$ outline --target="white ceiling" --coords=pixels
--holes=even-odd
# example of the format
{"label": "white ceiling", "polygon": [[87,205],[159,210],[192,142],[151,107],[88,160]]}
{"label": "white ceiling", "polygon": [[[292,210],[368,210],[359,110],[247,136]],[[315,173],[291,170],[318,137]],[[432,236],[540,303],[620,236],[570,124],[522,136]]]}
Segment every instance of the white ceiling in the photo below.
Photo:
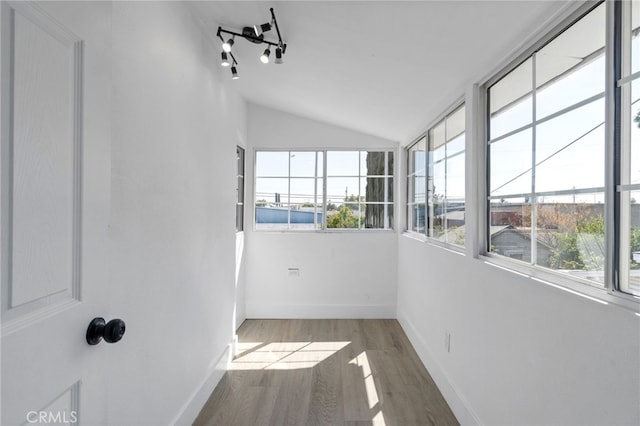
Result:
{"label": "white ceiling", "polygon": [[[257,59],[266,46],[258,46],[241,39],[236,41],[233,51],[239,64],[240,79],[233,82],[241,94],[250,102],[403,143],[414,139],[440,113],[464,94],[465,87],[488,73],[528,36],[566,4],[560,1],[449,1],[200,1],[192,4],[214,36],[218,25],[241,32],[242,27],[270,21],[269,6],[274,8],[283,38],[288,45],[283,65],[263,64]],[[275,30],[265,34],[267,39],[276,40]]]}

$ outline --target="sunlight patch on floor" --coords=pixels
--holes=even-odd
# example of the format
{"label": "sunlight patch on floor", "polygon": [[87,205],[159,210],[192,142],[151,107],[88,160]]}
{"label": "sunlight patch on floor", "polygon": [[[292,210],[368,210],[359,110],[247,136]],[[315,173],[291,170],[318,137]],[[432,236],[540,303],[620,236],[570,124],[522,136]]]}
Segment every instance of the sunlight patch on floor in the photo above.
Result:
{"label": "sunlight patch on floor", "polygon": [[238,355],[231,364],[230,370],[257,370],[266,369],[289,370],[307,368],[311,368],[333,355],[351,343],[347,341],[333,341],[329,342],[273,342],[269,343],[247,342],[238,343]]}
{"label": "sunlight patch on floor", "polygon": [[380,402],[378,396],[373,377],[369,361],[366,352],[362,352],[348,363],[360,367],[363,376],[365,387],[366,392],[369,404],[369,408],[373,409]]}

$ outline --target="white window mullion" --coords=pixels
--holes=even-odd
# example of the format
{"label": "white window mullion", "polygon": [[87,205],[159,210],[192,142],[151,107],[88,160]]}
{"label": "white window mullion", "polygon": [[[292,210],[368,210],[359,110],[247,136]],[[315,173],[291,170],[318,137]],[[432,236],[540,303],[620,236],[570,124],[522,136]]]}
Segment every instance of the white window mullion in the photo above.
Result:
{"label": "white window mullion", "polygon": [[317,229],[317,218],[318,210],[317,206],[318,202],[317,196],[318,176],[318,152],[316,151],[314,155],[314,198],[313,196],[314,208],[313,210],[314,214],[314,229],[318,230]]}
{"label": "white window mullion", "polygon": [[327,229],[327,150],[322,151],[323,159],[323,205],[322,227],[323,231]]}
{"label": "white window mullion", "polygon": [[536,121],[536,97],[537,93],[536,82],[536,63],[537,55],[535,52],[532,57],[532,132],[531,173],[531,194],[530,198],[531,214],[531,229],[530,233],[531,243],[531,264],[537,264],[537,213],[536,180],[536,132],[537,128]]}
{"label": "white window mullion", "polygon": [[384,201],[385,203],[383,209],[383,215],[384,229],[389,229],[388,206],[388,198],[389,200],[388,193],[388,156],[389,152],[385,150],[384,157]]}
{"label": "white window mullion", "polygon": [[288,154],[288,178],[287,182],[288,186],[287,191],[287,211],[288,225],[288,229],[291,229],[291,151],[289,151]]}

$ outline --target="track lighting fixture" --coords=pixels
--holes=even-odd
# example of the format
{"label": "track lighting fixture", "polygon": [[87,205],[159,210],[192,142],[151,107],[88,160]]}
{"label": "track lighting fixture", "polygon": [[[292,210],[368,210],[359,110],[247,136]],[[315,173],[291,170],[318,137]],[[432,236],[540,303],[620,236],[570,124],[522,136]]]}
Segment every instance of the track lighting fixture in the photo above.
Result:
{"label": "track lighting fixture", "polygon": [[260,37],[264,32],[267,32],[271,30],[272,26],[273,25],[269,22],[263,24],[254,26],[254,32],[256,37]]}
{"label": "track lighting fixture", "polygon": [[[217,36],[222,42],[223,51],[221,65],[224,66],[231,66],[232,78],[237,80],[238,76],[236,67],[239,64],[231,51],[236,36],[244,38],[246,40],[255,44],[266,44],[267,46],[260,58],[261,62],[267,64],[269,60],[272,45],[276,50],[275,64],[283,64],[282,58],[286,51],[287,45],[283,42],[273,8],[270,8],[272,20],[263,24],[250,27],[244,27],[241,32],[231,31],[218,26]],[[277,33],[278,41],[265,40],[264,33],[270,31],[274,26]],[[221,33],[230,35],[232,37],[225,41]],[[231,59],[226,56],[229,55]]]}
{"label": "track lighting fixture", "polygon": [[232,47],[234,43],[234,41],[235,35],[234,37],[229,39],[225,42],[223,41],[222,47],[224,52],[228,53],[231,52]]}
{"label": "track lighting fixture", "polygon": [[269,62],[270,50],[268,47],[260,57],[261,62],[265,64],[266,64]]}
{"label": "track lighting fixture", "polygon": [[223,51],[221,54],[221,64],[223,67],[227,67],[231,65],[228,59],[228,57],[227,53]]}

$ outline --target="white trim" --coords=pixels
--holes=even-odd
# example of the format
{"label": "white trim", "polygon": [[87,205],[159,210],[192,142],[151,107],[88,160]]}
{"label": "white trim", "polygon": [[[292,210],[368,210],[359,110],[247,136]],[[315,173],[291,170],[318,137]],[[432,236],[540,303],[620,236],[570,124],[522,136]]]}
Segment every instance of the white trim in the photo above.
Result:
{"label": "white trim", "polygon": [[220,381],[227,370],[232,360],[234,343],[233,339],[226,347],[204,379],[196,389],[189,397],[178,413],[171,422],[172,425],[192,425],[215,388]]}
{"label": "white trim", "polygon": [[[533,197],[558,196],[570,195],[579,194],[597,194],[606,192],[605,191],[605,186],[601,187],[584,188],[563,190],[551,191],[544,191],[532,193],[530,192],[526,193],[522,193],[498,195],[491,195],[487,197],[487,200],[494,200]],[[541,202],[540,204],[545,204]]]}
{"label": "white trim", "polygon": [[472,124],[467,142],[470,157],[467,161],[467,171],[471,177],[467,179],[467,189],[471,189],[467,196],[469,200],[467,204],[471,206],[470,213],[466,215],[465,220],[469,225],[472,232],[466,232],[466,248],[470,257],[477,258],[488,246],[488,236],[485,225],[488,219],[488,204],[485,200],[488,194],[487,155],[488,151],[487,138],[487,124],[485,113],[487,98],[486,90],[477,83],[471,89],[468,95],[472,106],[467,113],[472,115],[468,119]]}
{"label": "white trim", "polygon": [[0,7],[0,17],[1,21],[0,30],[1,54],[0,61],[0,83],[1,87],[0,110],[0,198],[0,265],[1,301],[0,312],[4,313],[10,309],[11,291],[10,287],[12,258],[10,251],[12,238],[12,222],[13,154],[12,143],[9,143],[13,134],[13,72],[12,68],[13,56],[14,12],[7,2],[1,2]]}
{"label": "white trim", "polygon": [[640,184],[636,184],[631,184],[617,185],[616,191],[618,192],[629,191],[636,191],[640,190]]}
{"label": "white trim", "polygon": [[429,245],[435,247],[445,250],[456,255],[465,256],[466,254],[465,246],[461,246],[437,240],[432,237],[429,237],[422,233],[415,232],[415,231],[408,230],[401,233],[401,236],[407,237],[415,240]]}
{"label": "white trim", "polygon": [[624,293],[617,292],[611,293],[607,291],[603,284],[599,285],[595,282],[571,276],[567,274],[538,266],[529,264],[503,256],[491,254],[480,255],[479,259],[489,266],[495,267],[533,280],[586,298],[598,303],[618,307],[636,313],[640,313],[640,297],[631,296]]}
{"label": "white trim", "polygon": [[387,304],[355,305],[342,304],[312,305],[290,304],[273,304],[256,301],[246,300],[246,307],[247,311],[246,316],[249,319],[396,319],[397,303]]}
{"label": "white trim", "polygon": [[617,83],[617,87],[621,87],[626,84],[636,79],[636,78],[640,78],[640,71],[639,71],[620,79]]}
{"label": "white trim", "polygon": [[429,349],[420,332],[403,312],[398,312],[398,321],[409,339],[420,359],[426,368],[436,384],[440,392],[453,412],[460,424],[465,425],[477,425],[484,424],[474,410],[457,385],[450,378]]}
{"label": "white trim", "polygon": [[10,8],[21,14],[25,18],[52,37],[67,47],[71,47],[82,40],[79,37],[46,12],[40,5],[35,2],[17,1],[7,1]]}

